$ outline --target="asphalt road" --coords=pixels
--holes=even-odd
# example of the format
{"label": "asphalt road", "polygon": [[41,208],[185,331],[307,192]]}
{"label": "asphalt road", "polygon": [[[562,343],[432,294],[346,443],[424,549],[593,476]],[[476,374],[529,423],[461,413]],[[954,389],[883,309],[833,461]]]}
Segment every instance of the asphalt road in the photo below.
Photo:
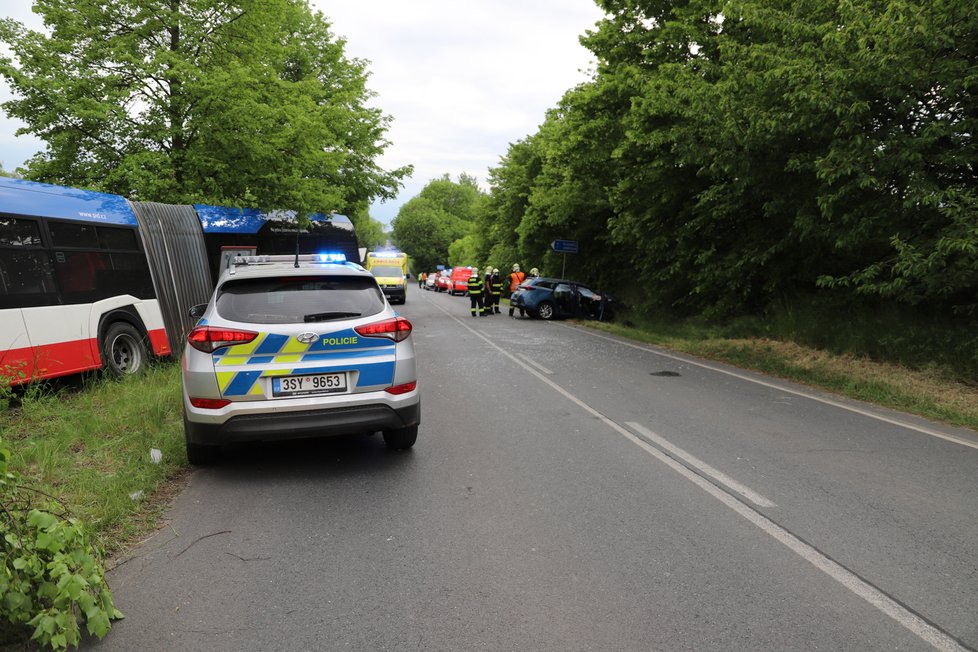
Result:
{"label": "asphalt road", "polygon": [[946,650],[978,648],[978,436],[738,370],[622,341],[566,324],[496,317],[471,318],[467,299],[413,289],[400,312],[412,320],[420,368],[422,423],[417,446],[408,453],[389,453],[378,436],[247,446],[228,451],[221,465],[196,471],[168,514],[168,524],[108,575],[118,606],[127,615],[95,649],[128,650]]}

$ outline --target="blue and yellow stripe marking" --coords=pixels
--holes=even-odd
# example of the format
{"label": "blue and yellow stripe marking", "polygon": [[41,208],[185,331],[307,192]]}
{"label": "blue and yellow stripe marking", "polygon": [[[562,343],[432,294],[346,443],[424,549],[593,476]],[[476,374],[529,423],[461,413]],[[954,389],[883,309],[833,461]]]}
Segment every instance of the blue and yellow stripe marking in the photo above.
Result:
{"label": "blue and yellow stripe marking", "polygon": [[[381,338],[364,338],[351,329],[320,335],[319,340],[310,344],[301,343],[294,337],[271,333],[262,333],[251,342],[219,349],[212,355],[219,387],[223,396],[264,396],[263,386],[259,379],[265,377],[324,373],[351,372],[348,381],[350,389],[357,387],[387,386],[393,383],[395,342]],[[246,369],[254,365],[290,365],[273,369]],[[315,366],[295,366],[309,363],[320,363]]]}

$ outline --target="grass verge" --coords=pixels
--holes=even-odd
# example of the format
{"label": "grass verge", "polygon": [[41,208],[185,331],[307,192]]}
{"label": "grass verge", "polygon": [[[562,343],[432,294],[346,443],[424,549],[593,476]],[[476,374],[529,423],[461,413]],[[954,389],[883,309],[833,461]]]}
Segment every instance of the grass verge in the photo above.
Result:
{"label": "grass verge", "polygon": [[978,430],[978,387],[964,382],[940,367],[914,370],[902,366],[849,355],[839,355],[785,341],[759,338],[746,339],[726,337],[712,329],[694,325],[671,324],[646,326],[642,328],[628,327],[613,323],[586,322],[589,327],[626,338],[765,373],[830,391],[849,398],[868,402],[962,427]]}
{"label": "grass verge", "polygon": [[[51,385],[30,387],[0,414],[0,435],[12,452],[11,466],[21,474],[25,483],[62,501],[73,516],[85,522],[99,545],[111,556],[154,529],[165,505],[166,485],[180,478],[187,468],[183,442],[180,369],[177,363],[156,364],[141,376],[124,380],[88,379],[80,391],[50,389]],[[161,452],[160,463],[154,463],[150,452],[155,449]]]}

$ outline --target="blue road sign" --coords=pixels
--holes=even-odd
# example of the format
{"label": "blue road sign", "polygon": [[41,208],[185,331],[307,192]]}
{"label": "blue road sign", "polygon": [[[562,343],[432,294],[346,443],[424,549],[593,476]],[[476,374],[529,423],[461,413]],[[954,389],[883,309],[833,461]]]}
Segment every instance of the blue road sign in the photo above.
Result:
{"label": "blue road sign", "polygon": [[552,250],[559,253],[570,253],[574,254],[578,253],[578,241],[570,240],[555,240],[551,242]]}

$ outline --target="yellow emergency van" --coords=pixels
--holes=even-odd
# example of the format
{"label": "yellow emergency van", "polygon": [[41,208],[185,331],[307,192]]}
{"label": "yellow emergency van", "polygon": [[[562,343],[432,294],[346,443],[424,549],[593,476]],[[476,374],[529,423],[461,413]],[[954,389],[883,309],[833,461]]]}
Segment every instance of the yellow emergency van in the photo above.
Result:
{"label": "yellow emergency van", "polygon": [[377,251],[367,253],[364,266],[376,278],[379,285],[390,303],[406,303],[406,281],[409,277],[408,266],[408,257],[406,253],[395,251]]}

